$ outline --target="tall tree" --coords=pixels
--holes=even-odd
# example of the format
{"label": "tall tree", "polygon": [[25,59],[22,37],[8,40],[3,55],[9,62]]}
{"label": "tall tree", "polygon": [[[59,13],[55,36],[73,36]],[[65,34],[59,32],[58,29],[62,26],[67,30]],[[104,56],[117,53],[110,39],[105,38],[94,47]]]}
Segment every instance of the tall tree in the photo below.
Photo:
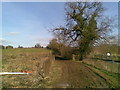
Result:
{"label": "tall tree", "polygon": [[69,42],[69,45],[74,45],[79,48],[79,53],[80,57],[79,59],[81,60],[90,52],[93,45],[95,45],[95,43],[98,43],[98,40],[105,39],[105,37],[107,34],[107,32],[111,31],[112,23],[111,24],[111,19],[108,18],[103,15],[104,10],[105,10],[102,4],[103,3],[97,2],[68,2],[65,4],[66,18],[66,24],[65,26],[61,26],[52,30],[54,33],[54,34],[58,36],[60,40],[64,41],[68,44]]}

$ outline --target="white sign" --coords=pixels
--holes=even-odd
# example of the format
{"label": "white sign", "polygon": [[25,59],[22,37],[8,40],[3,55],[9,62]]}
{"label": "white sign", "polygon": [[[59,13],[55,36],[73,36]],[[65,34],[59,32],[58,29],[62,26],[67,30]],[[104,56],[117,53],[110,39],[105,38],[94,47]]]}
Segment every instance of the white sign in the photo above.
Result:
{"label": "white sign", "polygon": [[107,56],[110,56],[112,54],[108,53],[107,52]]}

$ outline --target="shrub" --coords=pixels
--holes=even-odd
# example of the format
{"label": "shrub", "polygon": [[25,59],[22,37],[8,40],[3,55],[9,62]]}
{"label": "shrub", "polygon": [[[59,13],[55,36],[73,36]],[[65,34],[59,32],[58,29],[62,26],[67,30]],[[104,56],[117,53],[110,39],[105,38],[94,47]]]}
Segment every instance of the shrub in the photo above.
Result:
{"label": "shrub", "polygon": [[9,45],[5,47],[7,48],[5,49],[12,49],[14,47]]}
{"label": "shrub", "polygon": [[0,49],[5,49],[5,46],[1,45],[0,44]]}

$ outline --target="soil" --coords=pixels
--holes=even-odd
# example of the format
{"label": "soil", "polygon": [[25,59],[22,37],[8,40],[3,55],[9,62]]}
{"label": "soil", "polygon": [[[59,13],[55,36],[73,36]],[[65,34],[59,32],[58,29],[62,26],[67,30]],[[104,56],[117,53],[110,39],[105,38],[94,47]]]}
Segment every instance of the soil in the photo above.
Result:
{"label": "soil", "polygon": [[100,74],[93,69],[85,65],[81,62],[70,61],[64,60],[55,60],[54,63],[54,71],[52,68],[51,74],[52,72],[51,86],[49,87],[56,88],[105,88],[112,87],[109,81],[110,78],[107,78],[102,75],[104,74]]}

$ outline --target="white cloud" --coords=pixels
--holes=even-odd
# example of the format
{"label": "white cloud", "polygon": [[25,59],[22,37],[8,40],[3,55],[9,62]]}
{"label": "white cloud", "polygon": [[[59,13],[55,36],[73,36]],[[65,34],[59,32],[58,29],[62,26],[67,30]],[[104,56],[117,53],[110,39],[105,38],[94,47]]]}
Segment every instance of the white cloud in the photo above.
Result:
{"label": "white cloud", "polygon": [[44,38],[39,38],[36,40],[41,41],[47,42],[53,39],[51,38],[46,37]]}
{"label": "white cloud", "polygon": [[6,34],[10,35],[17,35],[21,33],[19,32],[10,32]]}
{"label": "white cloud", "polygon": [[53,38],[51,37],[43,37],[45,38],[42,37],[40,38],[38,38],[34,39],[36,43],[40,43],[41,45],[45,47],[45,45],[46,47]]}
{"label": "white cloud", "polygon": [[6,39],[0,38],[0,44],[3,45],[11,44],[12,42]]}

